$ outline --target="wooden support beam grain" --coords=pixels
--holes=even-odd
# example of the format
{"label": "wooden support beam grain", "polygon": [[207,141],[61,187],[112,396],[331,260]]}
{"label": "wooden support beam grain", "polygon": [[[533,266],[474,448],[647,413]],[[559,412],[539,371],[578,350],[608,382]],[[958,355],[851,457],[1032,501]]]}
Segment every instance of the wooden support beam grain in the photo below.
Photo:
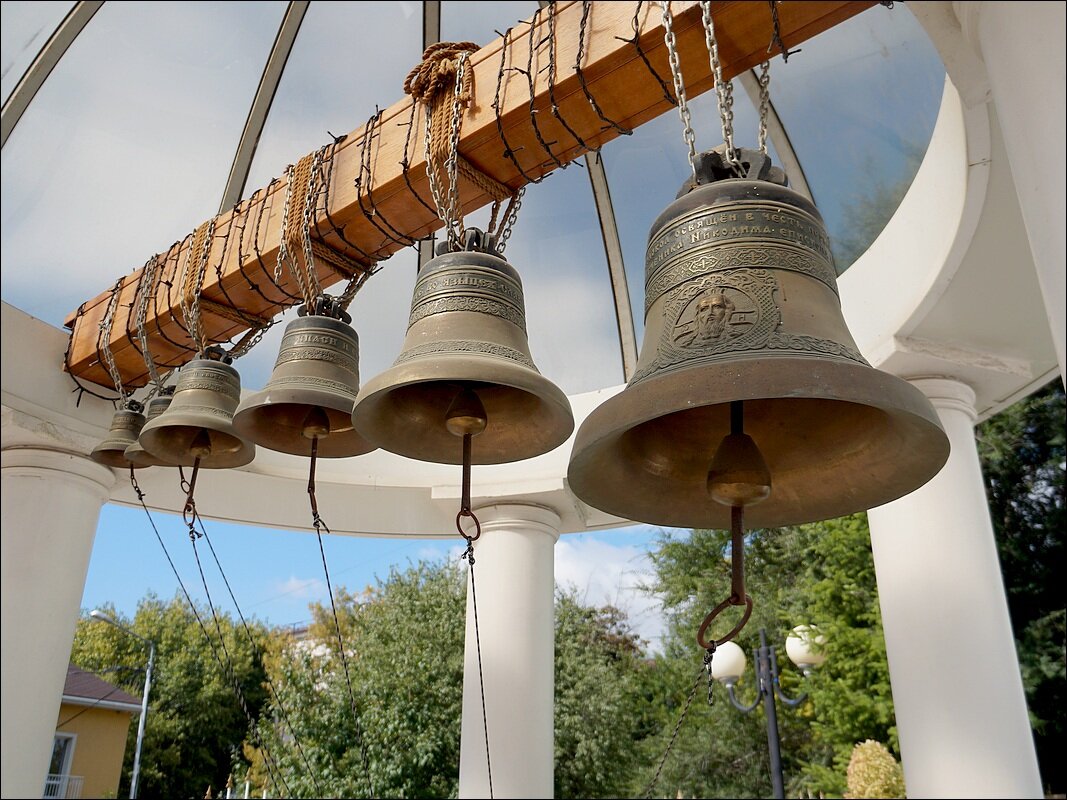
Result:
{"label": "wooden support beam grain", "polygon": [[[482,171],[515,190],[671,109],[662,87],[641,58],[634,42],[635,2],[561,2],[543,10],[472,55],[475,97],[463,119],[459,152]],[[372,265],[442,226],[432,209],[424,156],[422,112],[405,97],[326,150],[329,191],[313,221],[313,237],[356,260]],[[217,217],[201,296],[219,307],[230,306],[256,318],[272,317],[300,301],[295,281],[285,270],[275,283],[286,184],[277,180]],[[189,253],[191,236],[165,251],[163,278],[150,303],[146,323],[151,354],[162,368],[180,366],[194,355],[180,309],[182,263]],[[772,24],[766,3],[733,0],[713,5],[725,77],[731,78],[766,59]],[[100,353],[99,328],[110,298],[109,290],[87,302],[66,319],[72,338],[66,369],[81,379],[111,387]],[[872,0],[781,3],[779,9],[782,39],[790,48],[876,4]],[[124,280],[110,344],[125,385],[138,387],[147,381],[147,370],[136,342],[135,296],[144,270],[136,270]],[[713,87],[698,3],[674,2],[675,30],[688,96],[693,97]],[[642,3],[638,17],[639,45],[658,75],[670,82],[659,3]],[[202,323],[210,341],[228,341],[251,326],[205,309]],[[463,213],[471,213],[493,199],[462,178],[459,189]],[[337,273],[320,264],[319,277],[324,287],[341,280]],[[583,51],[581,70],[586,89],[575,70],[579,48]]]}

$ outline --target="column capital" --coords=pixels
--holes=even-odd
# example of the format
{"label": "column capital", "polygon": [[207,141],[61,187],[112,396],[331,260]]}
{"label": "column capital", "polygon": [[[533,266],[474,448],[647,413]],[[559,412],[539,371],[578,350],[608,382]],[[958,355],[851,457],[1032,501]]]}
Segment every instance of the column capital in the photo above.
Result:
{"label": "column capital", "polygon": [[106,502],[116,482],[115,472],[110,468],[95,462],[79,453],[29,445],[17,445],[4,448],[0,454],[0,467],[4,476],[27,475],[66,481],[80,485],[99,495],[101,503]]}
{"label": "column capital", "polygon": [[555,511],[547,507],[529,504],[506,503],[483,506],[475,509],[483,532],[504,528],[513,528],[517,525],[552,536],[553,542],[558,541],[562,524],[560,515]]}
{"label": "column capital", "polygon": [[922,392],[931,402],[935,409],[942,410],[954,410],[966,414],[973,423],[977,420],[976,399],[975,391],[967,384],[954,378],[940,377],[924,377],[907,380]]}

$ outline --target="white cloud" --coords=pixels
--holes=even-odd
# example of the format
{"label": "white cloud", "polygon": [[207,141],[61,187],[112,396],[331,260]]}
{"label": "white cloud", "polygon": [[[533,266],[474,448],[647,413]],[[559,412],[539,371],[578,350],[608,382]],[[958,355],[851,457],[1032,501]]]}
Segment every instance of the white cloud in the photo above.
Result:
{"label": "white cloud", "polygon": [[658,650],[666,628],[659,599],[640,588],[642,584],[649,583],[653,575],[652,565],[647,552],[639,547],[627,545],[618,546],[598,541],[570,541],[564,536],[556,546],[555,571],[557,586],[574,588],[584,602],[593,605],[611,604],[625,611],[632,626],[639,636],[647,641],[651,649]]}
{"label": "white cloud", "polygon": [[325,583],[317,578],[299,578],[291,575],[286,581],[275,581],[275,593],[274,598],[286,597],[290,599],[296,599],[315,600],[325,597],[327,593]]}

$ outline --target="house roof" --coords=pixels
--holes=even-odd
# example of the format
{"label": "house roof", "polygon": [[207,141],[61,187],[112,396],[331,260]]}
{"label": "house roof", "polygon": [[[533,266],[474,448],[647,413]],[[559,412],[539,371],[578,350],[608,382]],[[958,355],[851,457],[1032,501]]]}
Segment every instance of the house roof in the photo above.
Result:
{"label": "house roof", "polygon": [[86,671],[71,663],[68,667],[63,693],[63,701],[79,705],[96,705],[107,708],[128,708],[132,710],[140,710],[141,699],[129,694],[92,673]]}

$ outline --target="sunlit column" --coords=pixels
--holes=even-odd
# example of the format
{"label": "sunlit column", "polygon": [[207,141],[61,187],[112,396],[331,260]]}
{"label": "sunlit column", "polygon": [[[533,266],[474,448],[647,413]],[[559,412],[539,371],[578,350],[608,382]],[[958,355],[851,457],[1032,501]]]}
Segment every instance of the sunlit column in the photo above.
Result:
{"label": "sunlit column", "polygon": [[[1066,4],[1059,2],[971,2],[955,3],[961,26],[986,65],[988,79],[1034,260],[1059,364],[1061,379],[1066,375],[1065,342],[1067,338],[1067,262],[1064,221],[1067,211],[1060,164],[1067,127],[1065,116],[1065,51],[1063,43]],[[1005,265],[1005,279],[1010,279],[1010,265]]]}
{"label": "sunlit column", "polygon": [[[483,532],[475,547],[475,582],[493,789],[495,797],[522,798],[551,798],[553,794],[554,621],[554,546],[559,536],[560,519],[555,512],[542,507],[523,505],[498,505],[477,510]],[[477,798],[490,797],[475,628],[472,586],[468,583],[459,797]]]}
{"label": "sunlit column", "polygon": [[966,384],[946,379],[912,380],[932,401],[951,443],[949,461],[936,477],[912,494],[868,512],[900,746],[909,797],[1042,797],[1042,790],[997,552],[974,436],[975,394]]}
{"label": "sunlit column", "polygon": [[2,640],[2,730],[0,734],[2,797],[41,797],[48,768],[74,631],[78,616],[99,513],[115,480],[114,472],[80,455],[35,447],[13,447],[2,450],[0,522],[2,545],[2,619],[0,633]]}

